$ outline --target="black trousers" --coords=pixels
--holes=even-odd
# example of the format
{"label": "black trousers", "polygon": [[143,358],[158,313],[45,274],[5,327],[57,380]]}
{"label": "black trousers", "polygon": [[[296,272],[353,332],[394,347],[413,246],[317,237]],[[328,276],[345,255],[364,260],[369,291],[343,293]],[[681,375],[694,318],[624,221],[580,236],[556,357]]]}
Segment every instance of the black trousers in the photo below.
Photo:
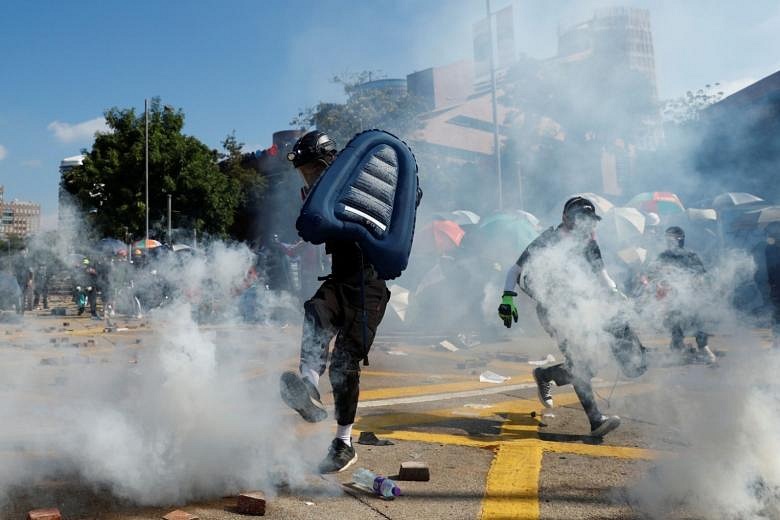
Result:
{"label": "black trousers", "polygon": [[684,347],[684,339],[687,331],[694,331],[695,339],[698,348],[700,349],[708,345],[708,335],[703,330],[699,319],[694,316],[687,316],[679,311],[672,311],[665,317],[664,324],[671,334],[671,348],[677,350],[682,350]]}
{"label": "black trousers", "polygon": [[773,309],[772,316],[772,328],[775,336],[780,336],[780,290],[772,287],[770,294],[770,298],[772,305]]}
{"label": "black trousers", "polygon": [[[330,356],[329,376],[334,396],[337,424],[342,425],[354,424],[359,396],[360,363],[367,356],[390,297],[385,281],[377,278],[372,269],[364,271],[364,288],[366,319],[364,344],[363,300],[359,273],[348,279],[330,278],[321,285],[312,298],[304,303],[304,319],[300,366],[302,371],[306,368],[312,369],[323,375]],[[329,343],[336,336],[333,352],[329,354]]]}
{"label": "black trousers", "polygon": [[595,373],[589,360],[583,358],[575,353],[574,349],[570,348],[566,340],[559,337],[557,332],[549,321],[548,312],[542,305],[537,304],[536,310],[540,323],[548,334],[557,341],[560,350],[564,356],[564,362],[544,368],[540,371],[541,379],[546,382],[554,381],[557,386],[572,384],[576,394],[592,426],[601,419],[601,413],[598,408],[592,387],[591,380]]}

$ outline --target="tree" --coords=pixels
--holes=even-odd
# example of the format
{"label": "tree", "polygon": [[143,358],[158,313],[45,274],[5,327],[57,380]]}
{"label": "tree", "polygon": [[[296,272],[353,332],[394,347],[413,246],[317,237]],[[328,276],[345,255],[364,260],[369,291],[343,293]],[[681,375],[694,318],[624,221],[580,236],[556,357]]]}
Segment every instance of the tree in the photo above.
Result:
{"label": "tree", "polygon": [[244,241],[257,239],[252,225],[258,222],[259,216],[258,209],[263,203],[263,199],[267,185],[265,177],[260,174],[254,169],[246,166],[245,156],[242,150],[244,143],[239,142],[233,130],[222,143],[224,152],[221,154],[222,160],[220,167],[223,173],[238,185],[239,193],[239,198],[234,220],[229,232],[233,238]]}
{"label": "tree", "polygon": [[334,76],[332,82],[341,85],[347,98],[345,103],[320,102],[315,106],[302,111],[291,121],[292,125],[304,128],[313,127],[325,132],[340,146],[344,146],[355,134],[367,129],[378,128],[392,133],[403,139],[408,138],[412,131],[420,126],[416,116],[425,110],[422,101],[414,96],[389,88],[367,84],[371,79],[375,79],[376,72],[365,71],[359,74],[344,76]]}
{"label": "tree", "polygon": [[[178,218],[177,227],[186,227],[219,236],[225,236],[233,222],[234,212],[240,201],[239,184],[237,180],[221,172],[217,163],[219,154],[195,138],[182,133],[185,118],[181,109],[175,109],[154,98],[149,109],[149,211],[150,226],[161,225],[167,217],[167,195],[171,194]],[[97,133],[91,150],[82,151],[86,156],[82,165],[74,168],[64,174],[61,180],[62,189],[71,194],[83,213],[88,215],[94,231],[98,236],[114,236],[123,237],[126,230],[137,238],[143,237],[145,228],[145,215],[144,114],[137,115],[133,108],[125,109],[114,107],[104,113],[109,132]]]}
{"label": "tree", "polygon": [[713,84],[708,84],[694,92],[688,90],[685,95],[678,98],[666,101],[663,105],[662,114],[666,122],[678,125],[685,125],[699,120],[701,112],[709,106],[721,100],[724,95],[724,91],[716,90],[721,84],[717,82]]}

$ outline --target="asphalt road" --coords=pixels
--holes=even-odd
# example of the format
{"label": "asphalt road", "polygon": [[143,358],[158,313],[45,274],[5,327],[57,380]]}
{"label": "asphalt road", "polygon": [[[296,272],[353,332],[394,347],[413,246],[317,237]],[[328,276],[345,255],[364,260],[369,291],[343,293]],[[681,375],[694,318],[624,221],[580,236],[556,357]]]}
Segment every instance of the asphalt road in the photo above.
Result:
{"label": "asphalt road", "polygon": [[[650,405],[656,402],[658,379],[648,375],[633,381],[615,381],[614,371],[604,371],[596,382],[603,412],[620,414],[624,424],[599,444],[586,436],[587,422],[570,387],[554,389],[556,408],[544,411],[537,400],[529,362],[560,353],[548,337],[521,338],[451,351],[433,347],[437,340],[386,335],[377,338],[369,366],[363,370],[359,416],[353,437],[366,430],[395,443],[389,446],[356,445],[359,459],[355,467],[367,467],[383,475],[395,476],[402,461],[420,461],[430,465],[430,482],[399,482],[404,495],[392,501],[381,500],[350,485],[352,471],[321,477],[312,473],[291,483],[282,470],[269,488],[266,518],[357,519],[390,518],[509,519],[645,518],[634,505],[631,489],[660,459],[686,449],[677,429]],[[0,324],[0,367],[10,374],[16,366],[36,366],[31,376],[40,381],[40,394],[19,396],[13,384],[0,380],[0,399],[15,400],[20,414],[34,409],[51,392],[70,392],[74,367],[89,367],[89,371],[143,370],[146,349],[155,348],[155,328],[165,325],[154,321],[117,319],[107,331],[105,322],[79,317],[56,317],[28,313],[19,321],[7,314]],[[179,508],[204,519],[240,519],[233,496],[203,496],[201,501],[165,504],[161,507],[139,507],[115,494],[111,488],[62,470],[39,480],[5,484],[5,495],[0,498],[0,519],[24,518],[27,510],[37,507],[59,507],[67,519],[151,519]],[[218,360],[227,363],[281,337],[295,342],[300,329],[293,324],[282,327],[219,324],[202,327],[221,338]],[[41,466],[58,468],[45,448],[47,436],[57,435],[56,424],[36,431],[22,430],[5,423],[0,438],[0,463],[22,468]],[[257,377],[296,366],[296,350],[281,354],[274,365],[258,354],[256,363],[244,363],[241,376],[249,386]],[[698,378],[717,380],[719,370],[700,365],[669,365],[659,362],[650,372],[663,373],[665,381],[684,381],[695,372]],[[327,438],[333,430],[332,421],[311,425],[300,422],[295,432],[302,440]],[[485,369],[511,378],[500,384],[479,382],[479,376]],[[297,418],[279,402],[273,412],[294,422]],[[727,339],[713,338],[712,346],[727,352]],[[659,352],[664,350],[662,337],[646,341]],[[28,449],[30,436],[42,438],[37,451]],[[326,378],[322,378],[325,402],[332,405]],[[755,331],[758,344],[768,342],[767,332]],[[692,518],[682,506],[675,513],[675,518]]]}

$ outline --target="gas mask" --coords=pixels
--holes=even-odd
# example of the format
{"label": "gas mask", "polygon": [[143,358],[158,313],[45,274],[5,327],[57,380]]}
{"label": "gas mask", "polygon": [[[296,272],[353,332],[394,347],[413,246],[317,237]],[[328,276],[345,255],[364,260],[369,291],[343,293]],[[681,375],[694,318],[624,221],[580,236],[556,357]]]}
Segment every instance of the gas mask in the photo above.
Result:
{"label": "gas mask", "polygon": [[574,217],[574,223],[572,229],[572,234],[583,239],[588,239],[592,237],[598,224],[598,220],[587,214],[579,214]]}

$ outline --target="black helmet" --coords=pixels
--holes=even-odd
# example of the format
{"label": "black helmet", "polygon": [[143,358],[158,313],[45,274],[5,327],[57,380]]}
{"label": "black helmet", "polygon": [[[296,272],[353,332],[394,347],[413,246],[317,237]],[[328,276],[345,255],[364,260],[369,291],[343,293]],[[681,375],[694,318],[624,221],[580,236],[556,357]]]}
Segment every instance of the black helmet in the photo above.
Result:
{"label": "black helmet", "polygon": [[596,210],[594,204],[589,200],[585,198],[577,196],[570,199],[564,204],[562,219],[565,226],[570,229],[574,227],[574,221],[577,216],[581,215],[589,217],[596,221],[600,221],[601,217],[596,214]]}
{"label": "black helmet", "polygon": [[685,238],[685,234],[683,229],[678,226],[671,226],[665,230],[665,237],[669,240],[675,240],[679,247],[684,247]]}
{"label": "black helmet", "polygon": [[300,138],[294,145],[292,150],[287,155],[287,159],[292,162],[294,167],[298,167],[304,164],[320,160],[324,161],[328,166],[331,163],[337,152],[335,143],[326,133],[315,130],[307,133]]}

